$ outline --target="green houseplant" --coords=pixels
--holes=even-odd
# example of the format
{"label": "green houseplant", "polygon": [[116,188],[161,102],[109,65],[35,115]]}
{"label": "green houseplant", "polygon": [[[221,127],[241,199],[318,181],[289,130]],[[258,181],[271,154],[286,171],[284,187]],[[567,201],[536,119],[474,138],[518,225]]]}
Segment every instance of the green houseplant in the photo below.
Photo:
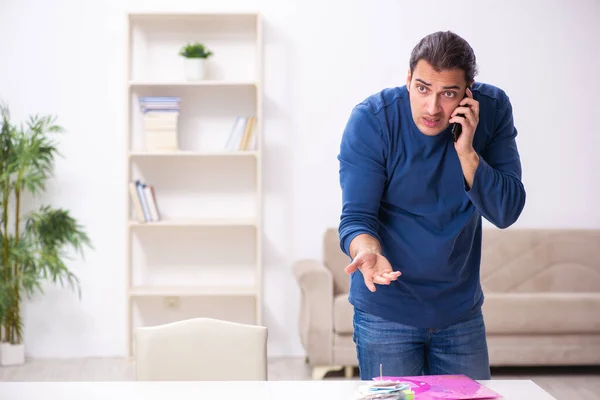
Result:
{"label": "green houseplant", "polygon": [[30,116],[26,123],[17,126],[11,123],[9,108],[4,104],[0,104],[0,240],[2,244],[0,260],[0,365],[20,364],[24,362],[22,300],[36,293],[42,293],[42,283],[48,281],[55,284],[68,285],[80,295],[79,279],[69,270],[65,261],[69,256],[69,250],[82,255],[84,246],[92,247],[90,240],[80,225],[66,210],[45,205],[29,211],[25,210],[26,201],[30,201],[45,190],[47,180],[53,175],[55,156],[60,156],[54,136],[64,131],[62,127],[55,124],[55,116]]}
{"label": "green houseplant", "polygon": [[197,42],[193,43],[189,43],[185,45],[180,49],[179,54],[180,56],[184,57],[185,75],[187,80],[202,80],[205,76],[205,61],[214,54],[213,52],[207,49],[204,44]]}

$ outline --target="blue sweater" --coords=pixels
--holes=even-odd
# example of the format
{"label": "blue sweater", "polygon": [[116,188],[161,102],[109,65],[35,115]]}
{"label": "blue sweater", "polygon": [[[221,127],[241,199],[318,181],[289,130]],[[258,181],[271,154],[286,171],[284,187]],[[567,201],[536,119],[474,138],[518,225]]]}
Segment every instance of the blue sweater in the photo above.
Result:
{"label": "blue sweater", "polygon": [[438,136],[426,136],[419,131],[412,118],[406,86],[386,89],[369,97],[353,109],[342,137],[339,156],[342,194],[342,209],[339,231],[341,248],[349,256],[349,244],[357,234],[367,233],[380,241],[383,254],[402,275],[389,285],[376,285],[376,292],[369,291],[359,270],[351,275],[349,301],[359,309],[399,323],[422,328],[439,328],[462,320],[480,311],[484,299],[480,283],[480,268],[482,229],[482,216],[499,228],[506,228],[515,222],[523,209],[526,195],[521,180],[521,164],[515,140],[517,131],[513,123],[512,107],[507,96],[502,90],[487,84],[475,83],[472,88],[473,96],[480,104],[480,120],[474,136],[473,146],[480,158],[471,189],[467,188],[449,127]]}

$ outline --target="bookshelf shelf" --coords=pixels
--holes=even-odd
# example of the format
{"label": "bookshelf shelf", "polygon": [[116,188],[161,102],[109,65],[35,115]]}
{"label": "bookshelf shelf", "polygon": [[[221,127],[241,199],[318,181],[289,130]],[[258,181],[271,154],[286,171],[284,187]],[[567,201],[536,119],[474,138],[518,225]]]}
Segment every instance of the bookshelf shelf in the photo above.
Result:
{"label": "bookshelf shelf", "polygon": [[214,80],[206,80],[204,81],[197,81],[193,82],[181,81],[129,81],[129,87],[161,87],[165,86],[170,87],[204,87],[225,86],[229,86],[233,87],[237,86],[244,87],[249,87],[256,88],[258,83],[249,81],[236,81]]}
{"label": "bookshelf shelf", "polygon": [[[127,320],[126,329],[128,353],[133,356],[133,332],[135,327],[202,316],[262,325],[262,226],[263,32],[261,15],[256,13],[127,13],[127,52],[126,75],[123,86],[126,97],[125,149],[127,197],[126,230],[126,274]],[[184,44],[202,42],[214,54],[206,61],[204,77],[199,80],[189,80],[180,51]],[[195,304],[178,308],[176,298],[194,299]]]}
{"label": "bookshelf shelf", "polygon": [[139,287],[133,287],[129,289],[129,297],[152,297],[156,296],[165,297],[182,297],[205,296],[242,296],[253,297],[257,296],[257,288],[252,286],[220,286],[204,287],[200,286],[196,287],[192,286],[188,287],[158,287],[143,286]]}
{"label": "bookshelf shelf", "polygon": [[191,218],[189,219],[165,220],[153,222],[147,222],[129,221],[130,227],[147,228],[176,227],[192,227],[229,226],[248,226],[253,227],[257,225],[256,220],[249,218],[213,218],[197,219]]}
{"label": "bookshelf shelf", "polygon": [[259,153],[256,151],[208,151],[204,152],[194,151],[138,151],[134,152],[130,152],[129,157],[133,159],[138,158],[168,157],[257,157]]}

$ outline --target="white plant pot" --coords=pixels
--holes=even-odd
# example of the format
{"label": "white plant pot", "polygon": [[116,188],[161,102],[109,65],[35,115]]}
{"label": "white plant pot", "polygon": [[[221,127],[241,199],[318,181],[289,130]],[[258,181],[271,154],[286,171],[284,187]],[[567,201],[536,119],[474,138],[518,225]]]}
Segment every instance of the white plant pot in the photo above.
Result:
{"label": "white plant pot", "polygon": [[25,364],[25,357],[24,344],[15,345],[8,343],[0,343],[0,365],[5,366]]}
{"label": "white plant pot", "polygon": [[186,80],[191,81],[196,81],[204,79],[205,75],[205,59],[201,58],[184,58],[184,62],[185,74]]}

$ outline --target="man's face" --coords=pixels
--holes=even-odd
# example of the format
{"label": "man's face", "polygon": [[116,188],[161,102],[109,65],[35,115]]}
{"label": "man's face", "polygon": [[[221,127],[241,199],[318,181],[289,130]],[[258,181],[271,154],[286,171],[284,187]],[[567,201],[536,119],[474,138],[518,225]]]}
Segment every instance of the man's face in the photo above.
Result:
{"label": "man's face", "polygon": [[459,104],[465,95],[466,85],[464,71],[460,69],[445,70],[438,72],[428,63],[424,60],[419,60],[412,74],[409,69],[406,85],[408,89],[413,120],[421,132],[428,136],[436,136],[448,127],[451,114]]}

